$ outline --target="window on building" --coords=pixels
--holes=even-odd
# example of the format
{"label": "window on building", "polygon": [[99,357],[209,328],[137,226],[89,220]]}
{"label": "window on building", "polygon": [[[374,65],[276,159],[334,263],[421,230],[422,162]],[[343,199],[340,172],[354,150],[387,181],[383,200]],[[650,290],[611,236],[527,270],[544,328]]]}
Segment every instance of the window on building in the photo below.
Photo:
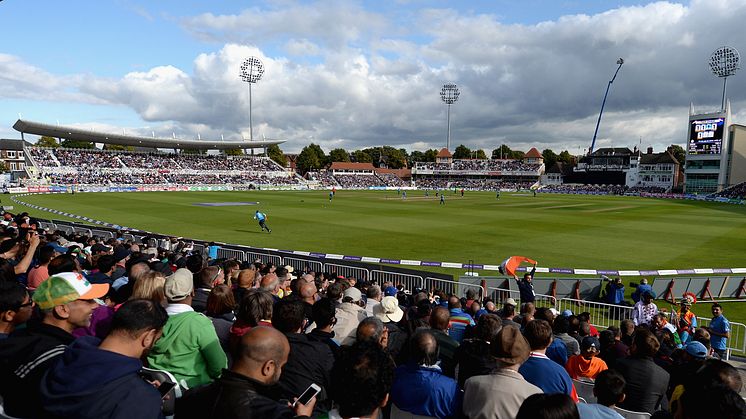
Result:
{"label": "window on building", "polygon": [[16,156],[16,152],[11,150],[6,152],[8,153],[7,154],[8,158],[15,158]]}

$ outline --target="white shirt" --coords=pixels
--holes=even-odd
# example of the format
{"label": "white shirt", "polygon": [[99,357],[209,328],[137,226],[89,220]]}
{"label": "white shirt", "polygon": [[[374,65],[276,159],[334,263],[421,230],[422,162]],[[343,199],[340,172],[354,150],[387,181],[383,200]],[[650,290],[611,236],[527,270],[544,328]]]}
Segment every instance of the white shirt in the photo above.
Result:
{"label": "white shirt", "polygon": [[194,309],[189,305],[181,303],[171,303],[166,307],[166,311],[169,316],[180,314],[182,313],[194,311]]}

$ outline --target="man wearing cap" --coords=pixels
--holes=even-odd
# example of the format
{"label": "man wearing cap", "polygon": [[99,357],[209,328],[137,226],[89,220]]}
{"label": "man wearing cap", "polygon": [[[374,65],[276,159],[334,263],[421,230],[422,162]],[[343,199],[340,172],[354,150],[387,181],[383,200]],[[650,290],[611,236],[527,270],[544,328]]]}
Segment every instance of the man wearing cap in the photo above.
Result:
{"label": "man wearing cap", "polygon": [[534,394],[543,393],[540,388],[528,382],[518,371],[520,367],[529,357],[530,347],[528,342],[517,328],[510,326],[502,328],[489,346],[491,354],[497,362],[498,368],[489,375],[480,375],[469,378],[465,383],[464,390],[463,413],[470,419],[515,418],[524,400]]}
{"label": "man wearing cap", "polygon": [[366,318],[366,314],[362,304],[362,294],[360,290],[354,287],[350,287],[344,291],[341,304],[337,308],[336,313],[337,323],[334,329],[335,333],[335,341],[341,345],[350,345],[354,343],[355,339],[355,334],[358,326],[361,321]]}
{"label": "man wearing cap", "polygon": [[515,321],[517,302],[512,298],[508,298],[504,302],[500,317],[503,325],[506,326],[513,326],[520,329],[521,325]]}
{"label": "man wearing cap", "polygon": [[119,245],[114,248],[113,256],[115,261],[116,261],[113,273],[111,275],[112,280],[118,279],[124,276],[126,272],[126,263],[129,258],[130,254],[132,253],[130,249],[122,245]]}
{"label": "man wearing cap", "polygon": [[385,328],[388,329],[388,349],[393,358],[397,360],[399,355],[404,348],[407,338],[406,332],[399,326],[399,322],[402,320],[404,313],[399,306],[397,298],[390,296],[386,296],[381,301],[381,303],[374,308],[374,315],[383,322]]}
{"label": "man wearing cap", "polygon": [[153,348],[148,357],[150,368],[165,370],[173,374],[182,387],[190,388],[209,383],[220,375],[221,370],[227,366],[226,356],[220,345],[217,335],[210,319],[200,313],[195,312],[191,305],[194,294],[192,272],[185,268],[180,268],[166,279],[164,289],[168,304],[166,308],[169,318],[163,330],[163,336]]}
{"label": "man wearing cap", "polygon": [[691,310],[691,306],[695,301],[695,297],[688,294],[684,295],[680,303],[680,308],[677,313],[678,323],[678,330],[682,343],[687,343],[692,340],[692,336],[696,328],[698,327],[696,315]]}
{"label": "man wearing cap", "polygon": [[40,284],[33,296],[33,302],[37,304],[43,315],[42,323],[32,322],[25,329],[16,331],[0,343],[0,394],[3,399],[5,410],[8,415],[21,418],[42,416],[38,389],[42,376],[74,339],[72,332],[75,328],[89,326],[93,310],[99,304],[93,300],[102,297],[110,290],[108,284],[91,284],[79,273],[66,272],[55,275]]}
{"label": "man wearing cap", "polygon": [[391,401],[399,410],[416,415],[441,418],[448,418],[461,416],[462,394],[455,380],[443,375],[438,364],[438,344],[431,332],[425,329],[420,329],[413,335],[410,345],[410,361],[398,367],[395,371],[393,384],[390,395]]}
{"label": "man wearing cap", "polygon": [[603,359],[597,357],[600,351],[600,343],[598,339],[591,336],[585,336],[580,345],[580,354],[570,357],[565,368],[572,379],[589,378],[595,380],[599,373],[609,368]]}
{"label": "man wearing cap", "polygon": [[707,357],[709,351],[703,344],[697,341],[692,341],[686,345],[682,354],[681,364],[675,365],[669,369],[670,374],[669,388],[673,389],[669,405],[671,412],[675,412],[678,400],[684,391],[684,385],[695,376],[696,372],[703,366]]}

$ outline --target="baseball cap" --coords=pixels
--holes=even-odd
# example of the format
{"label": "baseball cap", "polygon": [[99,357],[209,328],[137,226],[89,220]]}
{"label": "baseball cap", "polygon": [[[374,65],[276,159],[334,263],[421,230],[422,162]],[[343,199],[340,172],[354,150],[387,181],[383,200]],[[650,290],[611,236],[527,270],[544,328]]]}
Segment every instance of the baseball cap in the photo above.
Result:
{"label": "baseball cap", "polygon": [[397,295],[398,291],[399,290],[395,287],[393,286],[389,286],[384,289],[384,296],[390,296],[394,297]]}
{"label": "baseball cap", "polygon": [[708,352],[706,347],[700,342],[696,341],[692,341],[686,345],[685,349],[687,353],[695,358],[702,359],[706,358]]}
{"label": "baseball cap", "polygon": [[56,253],[66,254],[68,249],[65,247],[60,245],[56,242],[50,242],[44,247],[49,247],[53,249]]}
{"label": "baseball cap", "polygon": [[392,296],[387,296],[382,299],[381,303],[375,306],[373,310],[375,316],[385,323],[388,322],[400,322],[404,314],[398,304],[398,300]]}
{"label": "baseball cap", "polygon": [[504,301],[504,304],[513,306],[514,307],[518,306],[514,298],[509,298]]}
{"label": "baseball cap", "polygon": [[166,276],[164,288],[165,295],[168,300],[176,302],[184,300],[190,295],[193,290],[193,276],[192,272],[185,268],[179,268],[171,275],[167,277]]}
{"label": "baseball cap", "polygon": [[600,341],[596,337],[590,336],[585,336],[580,343],[580,350],[583,352],[587,351],[593,348],[597,351],[600,351]]}
{"label": "baseball cap", "polygon": [[530,354],[530,345],[517,327],[509,326],[505,326],[500,331],[492,342],[490,346],[491,353],[494,358],[502,363],[509,365],[521,364],[527,360]]}
{"label": "baseball cap", "polygon": [[569,317],[573,315],[573,312],[571,310],[567,309],[566,309],[562,312],[562,316],[567,317]]}
{"label": "baseball cap", "polygon": [[91,251],[92,253],[103,252],[107,252],[111,251],[111,247],[105,245],[100,243],[96,243],[91,247]]}
{"label": "baseball cap", "polygon": [[120,261],[124,259],[130,255],[131,251],[123,246],[118,246],[114,251],[113,255],[116,261]]}
{"label": "baseball cap", "polygon": [[33,301],[43,310],[47,310],[59,305],[63,305],[79,299],[86,300],[101,298],[105,296],[109,290],[109,284],[91,284],[82,274],[73,272],[63,272],[50,277],[39,285],[33,295]]}
{"label": "baseball cap", "polygon": [[350,298],[353,302],[357,302],[361,300],[362,296],[362,294],[360,290],[354,287],[349,287],[351,288],[346,289],[343,294],[343,300],[346,298]]}

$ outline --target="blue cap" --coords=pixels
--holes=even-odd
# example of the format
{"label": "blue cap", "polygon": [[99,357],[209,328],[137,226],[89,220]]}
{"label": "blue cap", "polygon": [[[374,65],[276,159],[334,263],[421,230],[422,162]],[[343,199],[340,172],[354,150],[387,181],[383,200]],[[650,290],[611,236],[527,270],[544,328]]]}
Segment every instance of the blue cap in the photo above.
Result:
{"label": "blue cap", "polygon": [[696,341],[692,341],[686,345],[685,349],[688,354],[696,358],[701,359],[705,359],[708,352],[706,347],[700,342]]}
{"label": "blue cap", "polygon": [[60,245],[56,242],[51,242],[45,246],[48,247],[52,248],[55,252],[63,254],[65,254],[68,250],[67,248]]}
{"label": "blue cap", "polygon": [[568,309],[567,309],[562,312],[562,316],[567,317],[569,317],[573,315],[572,311]]}
{"label": "blue cap", "polygon": [[386,287],[384,291],[384,296],[396,296],[398,292],[397,288],[392,286],[388,286],[390,287]]}

